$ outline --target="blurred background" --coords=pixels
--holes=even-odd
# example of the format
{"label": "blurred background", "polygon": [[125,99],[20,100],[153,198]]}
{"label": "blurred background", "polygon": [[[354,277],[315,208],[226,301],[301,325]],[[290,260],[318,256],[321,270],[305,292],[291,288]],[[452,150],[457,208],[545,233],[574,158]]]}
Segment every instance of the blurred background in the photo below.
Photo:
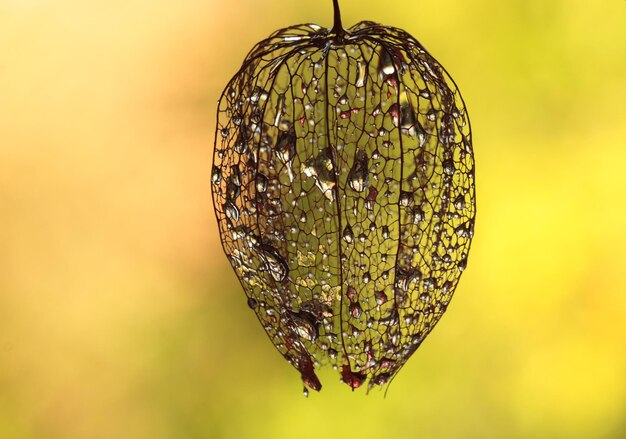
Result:
{"label": "blurred background", "polygon": [[253,44],[278,28],[301,22],[332,23],[332,1],[298,0],[112,0],[105,2],[70,0],[0,0],[0,439],[198,438],[386,438],[626,438],[626,226],[626,1],[614,0],[341,1],[344,25],[367,19],[400,27],[415,35],[452,74],[464,95],[472,119],[477,167],[478,210],[475,237],[469,263],[448,313],[396,378],[387,393],[351,391],[331,369],[321,374],[325,389],[304,399],[299,374],[276,352],[246,304],[245,297],[221,249],[210,198],[210,173],[217,99]]}

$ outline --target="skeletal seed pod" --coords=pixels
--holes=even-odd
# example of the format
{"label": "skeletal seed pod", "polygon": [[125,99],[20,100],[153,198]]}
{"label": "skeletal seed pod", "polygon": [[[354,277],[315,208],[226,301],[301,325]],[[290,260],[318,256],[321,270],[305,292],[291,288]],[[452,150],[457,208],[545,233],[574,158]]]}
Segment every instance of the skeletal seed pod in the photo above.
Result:
{"label": "skeletal seed pod", "polygon": [[342,380],[353,389],[367,381],[369,387],[388,383],[431,331],[446,310],[466,264],[474,227],[475,205],[474,164],[469,120],[461,95],[448,73],[414,38],[402,30],[364,21],[344,31],[335,0],[335,24],[331,30],[309,23],[279,30],[253,48],[220,97],[212,179],[213,199],[224,249],[254,310],[275,347],[299,371],[306,387],[322,389],[314,367],[330,363],[340,371]]}

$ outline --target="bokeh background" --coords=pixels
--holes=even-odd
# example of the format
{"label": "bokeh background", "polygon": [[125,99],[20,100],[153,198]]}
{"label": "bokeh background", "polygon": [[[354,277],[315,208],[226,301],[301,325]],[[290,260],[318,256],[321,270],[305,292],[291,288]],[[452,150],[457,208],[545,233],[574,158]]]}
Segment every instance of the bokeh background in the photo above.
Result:
{"label": "bokeh background", "polygon": [[452,73],[463,93],[472,118],[477,165],[478,209],[475,238],[469,263],[447,315],[393,382],[386,397],[380,392],[350,391],[332,370],[322,372],[323,390],[304,399],[299,375],[275,351],[253,315],[221,249],[210,200],[210,171],[217,98],[253,44],[277,28],[300,22],[332,23],[331,0],[108,0],[0,0],[0,439],[336,438],[626,438],[626,104],[626,3],[622,0],[537,0],[341,1],[344,25],[367,19],[402,27],[417,37]]}

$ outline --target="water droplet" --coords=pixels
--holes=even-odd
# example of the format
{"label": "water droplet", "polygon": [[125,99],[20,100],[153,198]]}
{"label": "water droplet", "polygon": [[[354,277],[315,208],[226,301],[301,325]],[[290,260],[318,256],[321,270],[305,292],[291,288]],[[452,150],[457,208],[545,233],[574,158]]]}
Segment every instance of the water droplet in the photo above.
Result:
{"label": "water droplet", "polygon": [[256,176],[256,188],[257,192],[262,193],[266,191],[267,190],[268,180],[267,176],[259,172]]}
{"label": "water droplet", "polygon": [[413,209],[412,214],[412,223],[417,225],[425,219],[425,214],[423,210],[419,207],[417,207]]}
{"label": "water droplet", "polygon": [[222,178],[222,173],[220,168],[214,165],[212,169],[212,177],[211,175],[212,183],[214,184],[218,184],[221,182]]}
{"label": "water droplet", "polygon": [[399,104],[395,103],[393,104],[392,104],[388,111],[392,118],[393,125],[397,127],[399,122],[399,117],[400,109]]}
{"label": "water droplet", "polygon": [[447,294],[453,290],[453,282],[449,281],[444,282],[444,283],[442,286],[442,294]]}
{"label": "water droplet", "polygon": [[250,237],[250,231],[247,227],[243,226],[238,226],[232,229],[232,238],[235,240],[243,239],[247,237]]}
{"label": "water droplet", "polygon": [[360,318],[362,312],[362,308],[358,302],[357,302],[350,304],[349,311],[352,318],[356,319]]}
{"label": "water droplet", "polygon": [[240,195],[241,191],[241,176],[239,168],[237,165],[231,167],[231,173],[228,179],[227,188],[227,198],[232,201],[236,199]]}
{"label": "water droplet", "polygon": [[423,147],[426,143],[428,139],[428,137],[422,126],[417,121],[416,126],[418,130],[418,134],[417,135],[420,147]]}
{"label": "water droplet", "polygon": [[236,141],[234,145],[234,150],[239,154],[245,154],[247,151],[249,147],[249,140],[245,138],[246,136],[242,134],[246,131],[245,127],[242,127]]}
{"label": "water droplet", "polygon": [[357,293],[356,289],[352,286],[348,286],[346,292],[346,297],[351,301],[349,302],[354,302],[357,298],[358,293]]}
{"label": "water droplet", "polygon": [[227,218],[233,223],[234,223],[238,222],[239,218],[239,209],[229,200],[227,200],[224,204],[224,210]]}
{"label": "water droplet", "polygon": [[338,354],[337,350],[331,348],[329,349],[328,350],[328,356],[333,360],[337,358]]}
{"label": "water droplet", "polygon": [[421,331],[420,331],[411,336],[411,343],[414,345],[419,345],[423,340],[423,335]]}
{"label": "water droplet", "polygon": [[314,318],[306,312],[302,312],[300,313],[292,313],[290,318],[290,322],[291,326],[298,336],[308,341],[315,341],[318,336],[318,332],[317,325]]}
{"label": "water droplet", "polygon": [[281,282],[286,279],[288,272],[288,266],[287,264],[274,248],[268,245],[261,245],[261,256],[263,257],[267,269],[270,273],[273,279],[278,282]]}
{"label": "water droplet", "polygon": [[453,160],[448,159],[443,161],[442,166],[443,167],[443,171],[445,174],[450,176],[454,174],[455,170],[455,166]]}
{"label": "water droplet", "polygon": [[365,201],[365,208],[371,211],[374,210],[375,205],[376,203],[376,199],[378,195],[378,191],[375,187],[371,186],[370,185],[368,194]]}
{"label": "water droplet", "polygon": [[227,128],[222,128],[221,131],[221,135],[224,139],[228,137],[229,133],[229,129]]}
{"label": "water droplet", "polygon": [[399,204],[404,207],[409,206],[413,200],[413,194],[410,192],[405,191],[401,191],[400,193],[399,200]]}
{"label": "water droplet", "polygon": [[396,278],[395,287],[401,291],[406,292],[408,291],[409,285],[413,280],[419,279],[420,276],[418,274],[413,268],[409,270],[401,268],[396,268]]}
{"label": "water droplet", "polygon": [[292,129],[288,131],[280,131],[278,134],[276,146],[275,151],[280,160],[284,163],[288,163],[292,160],[295,153],[296,137],[295,131]]}
{"label": "water droplet", "polygon": [[456,227],[455,230],[456,235],[461,238],[466,238],[468,235],[468,230],[465,223],[463,223]]}
{"label": "water droplet", "polygon": [[390,234],[388,226],[383,226],[382,229],[382,235],[384,239],[388,239]]}
{"label": "water droplet", "polygon": [[305,385],[303,388],[303,393],[304,397],[307,397],[307,399],[309,395],[309,391],[308,389]]}
{"label": "water droplet", "polygon": [[253,90],[252,94],[250,96],[250,101],[254,103],[256,103],[267,100],[268,94],[264,89],[263,89],[257,86]]}
{"label": "water droplet", "polygon": [[352,115],[352,111],[351,110],[348,110],[340,112],[340,118],[343,119],[348,119]]}
{"label": "water droplet", "polygon": [[240,185],[235,182],[237,181],[233,179],[231,174],[231,176],[227,184],[227,198],[232,201],[234,200],[240,195],[241,191]]}
{"label": "water droplet", "polygon": [[462,194],[458,196],[454,201],[455,208],[458,210],[462,210],[465,209],[466,205],[465,196],[466,195]]}
{"label": "water droplet", "polygon": [[251,297],[247,299],[247,305],[252,309],[256,309],[259,305],[258,301],[255,298]]}
{"label": "water droplet", "polygon": [[314,177],[316,181],[316,185],[330,201],[334,200],[334,189],[336,184],[332,157],[329,149],[325,148],[315,157],[306,160],[302,167],[302,172],[309,177]]}
{"label": "water droplet", "polygon": [[280,131],[287,132],[291,129],[292,125],[292,121],[290,119],[282,118],[278,123],[277,125]]}
{"label": "water droplet", "polygon": [[437,280],[435,278],[431,277],[423,280],[423,284],[424,288],[428,290],[432,290],[436,288],[437,284]]}
{"label": "water droplet", "polygon": [[[263,114],[260,110],[256,109],[252,113],[249,118],[252,123],[250,125],[249,130],[252,134],[252,132],[257,132],[259,129],[257,125],[263,120]],[[249,128],[246,126],[244,126],[244,128]]]}
{"label": "water droplet", "polygon": [[358,69],[356,87],[359,88],[363,87],[365,85],[366,71],[366,70],[361,61],[358,61],[357,66]]}
{"label": "water droplet", "polygon": [[363,283],[368,284],[371,279],[369,272],[368,272],[364,274],[362,278],[363,282]]}
{"label": "water droplet", "polygon": [[417,119],[413,106],[408,103],[402,106],[401,111],[401,119],[400,124],[401,128],[405,134],[412,136],[415,134]]}
{"label": "water droplet", "polygon": [[422,301],[426,302],[430,302],[431,298],[430,294],[426,292],[424,292],[420,294],[419,299]]}
{"label": "water droplet", "polygon": [[348,181],[351,188],[358,192],[363,192],[367,188],[369,175],[368,158],[364,150],[358,149],[356,155],[353,165],[348,175]]}
{"label": "water droplet", "polygon": [[466,269],[467,265],[467,258],[465,257],[458,262],[458,268],[459,272],[463,272]]}
{"label": "water droplet", "polygon": [[375,299],[377,304],[380,305],[381,305],[387,302],[388,299],[386,294],[382,291],[377,291],[375,294]]}
{"label": "water droplet", "polygon": [[349,225],[345,227],[343,233],[343,239],[348,243],[352,243],[354,239],[354,235],[352,230],[350,226]]}
{"label": "water droplet", "polygon": [[390,327],[394,327],[398,324],[399,320],[398,311],[394,308],[392,308],[386,317],[379,319],[378,322],[380,324],[386,325]]}
{"label": "water droplet", "polygon": [[396,70],[393,61],[392,57],[388,51],[384,47],[379,55],[379,60],[378,71],[382,78],[394,74]]}

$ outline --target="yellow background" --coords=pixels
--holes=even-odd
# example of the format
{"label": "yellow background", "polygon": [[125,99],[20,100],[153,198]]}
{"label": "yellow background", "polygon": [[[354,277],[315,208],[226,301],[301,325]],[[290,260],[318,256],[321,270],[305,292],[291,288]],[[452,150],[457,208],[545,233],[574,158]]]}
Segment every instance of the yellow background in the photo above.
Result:
{"label": "yellow background", "polygon": [[472,119],[477,167],[478,209],[475,238],[468,267],[446,316],[393,382],[386,398],[379,392],[350,391],[333,371],[322,372],[323,390],[304,399],[299,375],[276,353],[251,311],[220,247],[210,199],[210,171],[217,98],[253,44],[278,28],[303,21],[331,25],[331,0],[106,0],[0,0],[0,439],[221,438],[626,438],[626,3],[622,0],[541,0],[341,1],[345,26],[365,18],[403,28],[415,35],[451,73],[462,91]]}

